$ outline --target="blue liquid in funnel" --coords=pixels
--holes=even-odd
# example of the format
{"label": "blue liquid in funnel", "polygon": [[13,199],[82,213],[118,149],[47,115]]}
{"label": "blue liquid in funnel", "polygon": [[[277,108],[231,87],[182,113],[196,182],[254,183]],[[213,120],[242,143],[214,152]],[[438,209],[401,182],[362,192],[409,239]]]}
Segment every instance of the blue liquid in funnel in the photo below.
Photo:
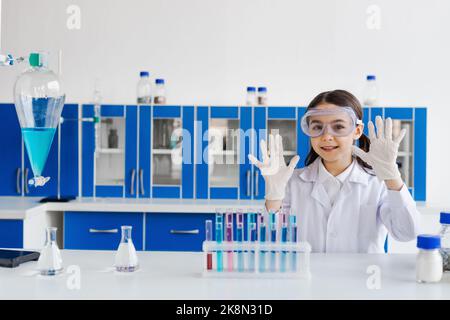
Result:
{"label": "blue liquid in funnel", "polygon": [[52,142],[56,129],[57,128],[23,128],[22,131],[23,137],[30,161],[33,173],[35,177],[41,176],[45,165]]}

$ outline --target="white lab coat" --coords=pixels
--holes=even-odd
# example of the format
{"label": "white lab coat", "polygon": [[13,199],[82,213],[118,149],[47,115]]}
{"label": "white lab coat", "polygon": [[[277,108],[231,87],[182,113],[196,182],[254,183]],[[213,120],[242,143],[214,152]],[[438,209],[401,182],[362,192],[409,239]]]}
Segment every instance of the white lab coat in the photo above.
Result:
{"label": "white lab coat", "polygon": [[295,170],[286,187],[286,195],[283,201],[283,206],[290,207],[292,213],[297,215],[298,227],[298,239],[309,242],[313,252],[379,253],[383,253],[386,236],[389,230],[389,236],[399,241],[411,241],[417,236],[419,216],[415,203],[405,185],[400,191],[388,190],[383,181],[379,181],[378,177],[368,174],[357,162],[343,185],[333,207],[323,185],[318,180],[319,157],[310,166]]}

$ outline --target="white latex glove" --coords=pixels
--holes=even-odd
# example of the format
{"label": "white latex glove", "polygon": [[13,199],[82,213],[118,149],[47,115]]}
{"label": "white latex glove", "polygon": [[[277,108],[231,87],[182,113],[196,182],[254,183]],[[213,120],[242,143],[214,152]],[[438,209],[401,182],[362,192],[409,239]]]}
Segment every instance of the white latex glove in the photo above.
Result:
{"label": "white latex glove", "polygon": [[278,134],[274,137],[271,133],[269,136],[269,149],[270,157],[268,154],[266,141],[261,139],[260,146],[262,157],[262,162],[258,161],[253,155],[249,154],[248,157],[252,164],[259,168],[265,181],[265,200],[282,200],[285,196],[285,190],[287,183],[291,176],[300,158],[298,155],[292,158],[288,166],[286,166],[283,155],[282,137]]}
{"label": "white latex glove", "polygon": [[368,125],[370,144],[369,152],[365,152],[356,146],[353,146],[353,153],[371,166],[380,180],[388,180],[401,179],[400,173],[396,161],[400,142],[405,137],[406,130],[402,129],[399,134],[394,140],[392,137],[392,118],[387,118],[384,124],[381,117],[377,116],[375,120],[376,121],[377,133],[375,133],[374,125],[372,121],[369,121]]}

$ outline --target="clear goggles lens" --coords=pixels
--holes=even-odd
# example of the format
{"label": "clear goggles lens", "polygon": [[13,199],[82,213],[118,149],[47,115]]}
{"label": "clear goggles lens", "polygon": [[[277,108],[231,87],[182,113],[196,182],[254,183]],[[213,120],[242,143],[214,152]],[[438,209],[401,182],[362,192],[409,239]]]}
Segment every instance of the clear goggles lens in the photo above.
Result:
{"label": "clear goggles lens", "polygon": [[311,137],[318,137],[322,135],[326,132],[331,135],[338,137],[347,136],[355,129],[357,125],[362,124],[361,120],[357,118],[353,110],[349,107],[338,107],[340,108],[326,109],[312,109],[306,112],[304,116],[302,117],[301,122],[302,131],[307,135]]}

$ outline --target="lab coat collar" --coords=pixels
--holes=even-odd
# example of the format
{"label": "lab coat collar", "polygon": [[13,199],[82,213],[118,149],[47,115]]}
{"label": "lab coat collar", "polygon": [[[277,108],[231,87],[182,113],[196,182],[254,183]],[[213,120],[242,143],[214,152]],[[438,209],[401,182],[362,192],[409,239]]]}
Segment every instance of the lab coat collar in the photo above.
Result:
{"label": "lab coat collar", "polygon": [[[314,162],[303,170],[299,175],[301,179],[307,182],[314,182],[318,181],[319,177],[318,171],[321,159],[319,156]],[[359,183],[367,186],[368,182],[369,174],[358,164],[360,163],[355,163],[352,170],[347,179],[347,181],[355,183]],[[356,159],[352,160],[356,162]]]}

